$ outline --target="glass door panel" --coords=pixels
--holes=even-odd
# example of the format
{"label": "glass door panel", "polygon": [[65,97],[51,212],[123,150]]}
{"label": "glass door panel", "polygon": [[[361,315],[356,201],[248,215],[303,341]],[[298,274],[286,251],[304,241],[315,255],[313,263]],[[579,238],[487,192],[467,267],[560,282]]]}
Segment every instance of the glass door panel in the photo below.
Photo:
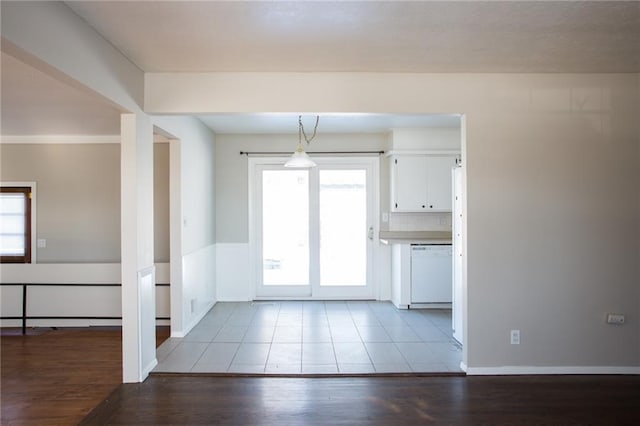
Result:
{"label": "glass door panel", "polygon": [[263,170],[262,175],[262,269],[264,286],[309,286],[309,247],[309,175],[308,170]]}
{"label": "glass door panel", "polygon": [[369,228],[373,222],[373,188],[372,177],[374,165],[372,159],[324,159],[318,161],[318,167],[310,169],[286,169],[281,165],[268,162],[255,164],[255,182],[252,199],[255,229],[252,233],[257,283],[256,297],[297,297],[327,299],[371,298],[373,294],[371,268],[372,240],[368,238]]}
{"label": "glass door panel", "polygon": [[319,209],[320,241],[320,286],[367,286],[367,195],[366,170],[319,170]]}

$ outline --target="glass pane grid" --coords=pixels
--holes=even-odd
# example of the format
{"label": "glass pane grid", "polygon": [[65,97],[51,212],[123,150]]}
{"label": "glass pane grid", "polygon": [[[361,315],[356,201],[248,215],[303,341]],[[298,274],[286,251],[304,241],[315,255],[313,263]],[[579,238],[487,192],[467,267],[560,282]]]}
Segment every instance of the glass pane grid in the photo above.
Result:
{"label": "glass pane grid", "polygon": [[26,195],[21,193],[2,193],[0,196],[0,255],[5,256],[24,256],[26,251],[26,242],[25,233],[26,221],[25,217],[26,211]]}
{"label": "glass pane grid", "polygon": [[366,278],[367,248],[366,244],[367,232],[367,211],[366,170],[320,170],[320,286],[366,286]]}
{"label": "glass pane grid", "polygon": [[287,286],[302,285],[309,285],[309,178],[307,170],[263,170],[262,222],[263,284],[267,286],[283,285]]}

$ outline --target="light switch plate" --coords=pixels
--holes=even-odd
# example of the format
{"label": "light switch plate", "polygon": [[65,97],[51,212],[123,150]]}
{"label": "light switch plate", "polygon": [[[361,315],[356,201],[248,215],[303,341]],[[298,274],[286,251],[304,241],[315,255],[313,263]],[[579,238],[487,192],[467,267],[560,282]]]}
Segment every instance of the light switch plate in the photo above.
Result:
{"label": "light switch plate", "polygon": [[37,248],[46,248],[46,239],[37,239]]}

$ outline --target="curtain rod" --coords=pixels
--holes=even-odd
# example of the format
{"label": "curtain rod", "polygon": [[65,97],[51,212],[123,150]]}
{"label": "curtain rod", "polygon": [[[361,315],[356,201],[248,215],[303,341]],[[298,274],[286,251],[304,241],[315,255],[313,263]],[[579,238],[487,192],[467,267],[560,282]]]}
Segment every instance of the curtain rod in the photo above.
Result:
{"label": "curtain rod", "polygon": [[[385,153],[385,151],[334,151],[312,152],[308,152],[307,150],[307,154],[314,155],[330,154],[334,155],[339,154],[374,154],[381,155]],[[291,151],[283,152],[273,152],[275,151],[268,152],[254,152],[240,151],[240,155],[291,155]]]}

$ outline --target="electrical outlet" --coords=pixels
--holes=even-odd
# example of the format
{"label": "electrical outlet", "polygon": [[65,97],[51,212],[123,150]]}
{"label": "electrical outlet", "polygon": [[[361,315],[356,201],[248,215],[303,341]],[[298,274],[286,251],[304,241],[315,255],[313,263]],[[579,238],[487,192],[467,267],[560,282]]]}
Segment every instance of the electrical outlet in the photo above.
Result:
{"label": "electrical outlet", "polygon": [[510,343],[513,345],[519,345],[520,343],[520,330],[511,330],[510,333]]}
{"label": "electrical outlet", "polygon": [[607,323],[610,324],[622,325],[625,321],[625,316],[621,314],[608,314],[607,317]]}
{"label": "electrical outlet", "polygon": [[47,243],[46,239],[37,239],[37,248],[46,248]]}

